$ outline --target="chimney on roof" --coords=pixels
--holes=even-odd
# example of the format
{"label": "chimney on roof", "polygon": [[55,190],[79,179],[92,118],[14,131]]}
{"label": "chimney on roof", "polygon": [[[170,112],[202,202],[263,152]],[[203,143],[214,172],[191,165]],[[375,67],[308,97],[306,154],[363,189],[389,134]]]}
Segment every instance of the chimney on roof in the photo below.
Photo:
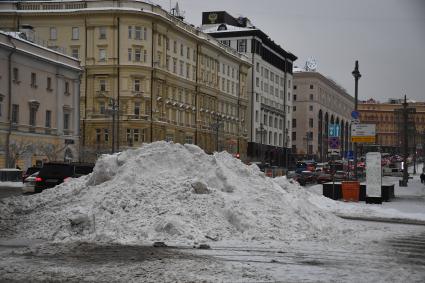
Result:
{"label": "chimney on roof", "polygon": [[31,42],[34,42],[35,36],[34,28],[30,25],[21,25],[19,30],[23,36],[23,38]]}

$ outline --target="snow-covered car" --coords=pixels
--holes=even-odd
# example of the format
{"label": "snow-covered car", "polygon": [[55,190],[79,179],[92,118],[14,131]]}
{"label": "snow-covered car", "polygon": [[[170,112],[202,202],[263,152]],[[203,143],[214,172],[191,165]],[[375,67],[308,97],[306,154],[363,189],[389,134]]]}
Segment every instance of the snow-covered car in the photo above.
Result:
{"label": "snow-covered car", "polygon": [[22,192],[25,193],[34,193],[35,191],[35,185],[36,179],[39,173],[40,172],[36,172],[31,175],[25,178],[24,180],[24,184],[22,188]]}

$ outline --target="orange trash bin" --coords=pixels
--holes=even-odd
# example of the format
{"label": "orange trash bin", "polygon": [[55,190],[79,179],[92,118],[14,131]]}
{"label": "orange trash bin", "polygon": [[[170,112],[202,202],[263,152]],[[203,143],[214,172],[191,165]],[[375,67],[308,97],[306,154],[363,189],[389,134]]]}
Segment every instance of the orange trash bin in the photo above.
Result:
{"label": "orange trash bin", "polygon": [[360,182],[358,181],[343,181],[341,186],[343,199],[345,201],[353,201],[358,202],[359,200]]}

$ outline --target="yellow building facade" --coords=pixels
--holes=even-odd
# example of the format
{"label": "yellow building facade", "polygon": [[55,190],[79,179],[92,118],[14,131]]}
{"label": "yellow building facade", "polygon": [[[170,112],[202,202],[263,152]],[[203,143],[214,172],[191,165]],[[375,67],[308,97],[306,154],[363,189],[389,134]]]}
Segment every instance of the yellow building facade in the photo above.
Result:
{"label": "yellow building facade", "polygon": [[[376,143],[382,147],[384,151],[393,152],[403,152],[400,150],[401,138],[399,130],[400,124],[399,117],[395,111],[403,108],[402,101],[400,100],[393,100],[386,103],[381,103],[372,99],[369,100],[365,101],[358,104],[358,108],[360,113],[360,119],[361,123],[365,123],[376,124]],[[415,129],[415,139],[414,143],[417,145],[422,145],[424,141],[425,129],[425,102],[418,102],[408,101],[408,108],[416,108],[416,113],[410,119],[410,121],[414,121]],[[413,143],[409,140],[409,144]]]}
{"label": "yellow building facade", "polygon": [[80,115],[81,119],[80,152],[87,160],[92,160],[100,153],[120,150],[159,140],[197,144],[207,152],[212,152],[218,149],[245,156],[247,144],[247,125],[246,121],[248,100],[246,88],[247,75],[250,64],[247,58],[165,11],[161,7],[140,1],[84,1],[0,3],[0,29],[17,30],[23,25],[33,26],[38,41],[51,48],[63,51],[81,60],[84,71],[81,81]]}

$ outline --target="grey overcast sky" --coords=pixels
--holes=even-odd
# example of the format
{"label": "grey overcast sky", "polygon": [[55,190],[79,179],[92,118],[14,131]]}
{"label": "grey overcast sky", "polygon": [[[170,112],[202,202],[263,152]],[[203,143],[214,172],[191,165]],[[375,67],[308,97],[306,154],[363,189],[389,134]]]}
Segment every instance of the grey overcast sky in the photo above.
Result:
{"label": "grey overcast sky", "polygon": [[[382,102],[390,98],[401,98],[405,93],[409,98],[419,101],[425,101],[425,0],[262,0],[179,0],[179,8],[185,12],[185,20],[196,26],[200,26],[202,12],[224,10],[235,16],[244,16],[249,18],[254,25],[262,30],[281,46],[297,56],[296,66],[303,67],[309,57],[315,58],[318,63],[317,71],[332,78],[354,96],[354,80],[351,74],[355,60],[359,60],[360,71],[362,76],[359,82],[359,99],[375,98]],[[150,0],[169,10],[171,0]],[[172,0],[172,7],[176,1]]]}

